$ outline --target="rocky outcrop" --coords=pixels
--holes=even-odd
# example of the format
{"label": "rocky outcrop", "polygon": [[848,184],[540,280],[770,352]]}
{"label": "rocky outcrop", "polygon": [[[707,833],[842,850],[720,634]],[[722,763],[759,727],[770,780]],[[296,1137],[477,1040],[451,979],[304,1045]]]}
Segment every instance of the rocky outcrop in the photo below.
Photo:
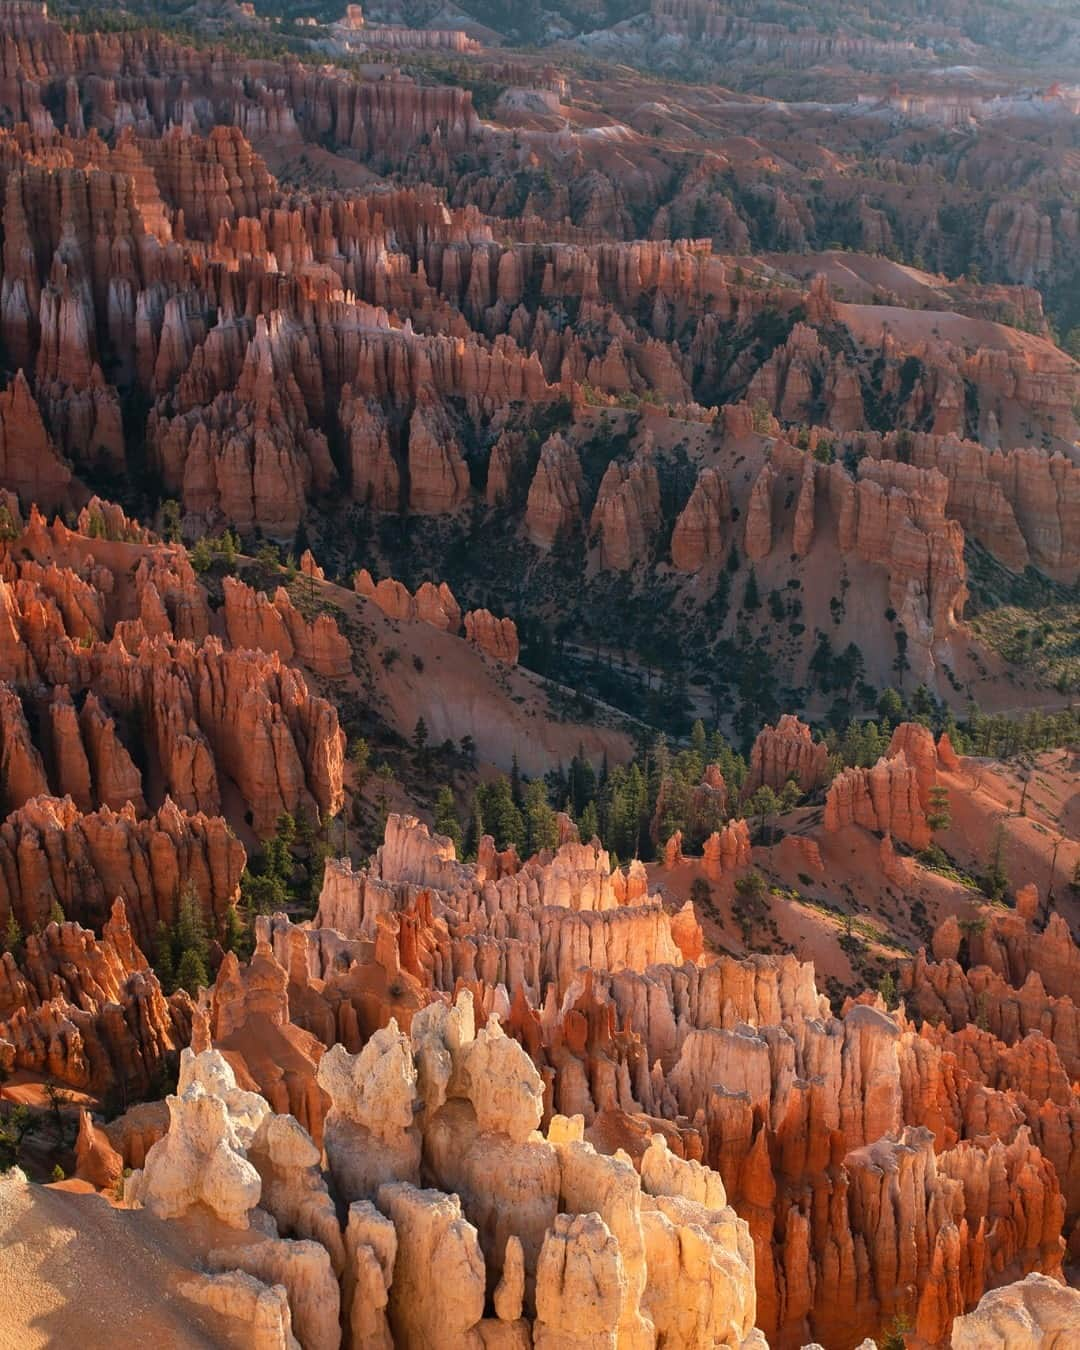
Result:
{"label": "rocky outcrop", "polygon": [[460,631],[462,618],[460,607],[447,583],[422,582],[413,596],[401,582],[386,577],[376,584],[367,569],[360,569],[354,576],[353,583],[356,593],[372,601],[390,618],[397,620],[418,620],[455,635]]}
{"label": "rocky outcrop", "polygon": [[672,535],[671,552],[673,565],[681,572],[694,573],[711,566],[718,566],[723,560],[726,530],[731,516],[730,494],[726,481],[715,468],[706,468],[701,471],[688,501],[676,521]]}
{"label": "rocky outcrop", "polygon": [[[71,922],[49,922],[40,935],[28,934],[20,962],[9,952],[0,957],[0,1052],[7,1051],[9,1066],[47,1076],[79,1089],[105,1094],[115,1091],[123,1098],[148,1092],[184,1042],[189,1017],[184,1008],[185,995],[167,1001],[128,926],[124,903],[117,899],[98,940],[91,931]],[[96,1176],[108,1163],[107,1151],[96,1137],[83,1140],[83,1160]]]}
{"label": "rocky outcrop", "polygon": [[516,626],[510,618],[498,619],[486,609],[468,611],[464,616],[465,634],[467,640],[494,659],[511,666],[518,664],[519,644]]}
{"label": "rocky outcrop", "polygon": [[170,799],[154,814],[138,820],[131,805],[118,812],[106,807],[83,815],[71,801],[39,796],[8,816],[0,828],[0,925],[13,915],[25,934],[44,927],[58,906],[68,917],[98,928],[107,920],[114,899],[123,899],[137,942],[150,947],[159,922],[174,923],[182,896],[195,897],[210,928],[221,929],[227,909],[234,903],[246,854],[222,818],[182,812]]}
{"label": "rocky outcrop", "polygon": [[408,441],[409,509],[418,514],[433,515],[454,511],[466,501],[470,488],[469,472],[458,445],[444,417],[439,416],[434,405],[418,405],[409,424]]}
{"label": "rocky outcrop", "polygon": [[608,466],[601,482],[590,522],[590,532],[599,538],[600,567],[611,570],[626,571],[649,558],[652,538],[661,521],[659,482],[655,466],[648,457],[638,457],[625,467],[614,461]]}
{"label": "rocky outcrop", "polygon": [[335,616],[324,612],[307,621],[293,603],[286,589],[279,586],[272,599],[229,576],[223,579],[225,622],[230,643],[235,647],[244,647],[277,653],[286,662],[295,661],[328,678],[343,678],[352,673],[352,654],[348,639],[340,632]]}
{"label": "rocky outcrop", "polygon": [[823,783],[828,767],[828,748],[824,742],[815,742],[809,727],[790,714],[780,718],[775,727],[767,726],[757,736],[752,747],[749,772],[744,788],[745,795],[749,796],[763,784],[779,792],[789,780],[795,781],[803,793],[811,793]]}
{"label": "rocky outcrop", "polygon": [[0,481],[28,506],[33,502],[46,510],[59,509],[70,501],[72,474],[48,436],[38,407],[21,368],[0,396]]}
{"label": "rocky outcrop", "polygon": [[756,561],[766,557],[771,550],[773,541],[773,517],[772,496],[777,474],[771,464],[765,463],[753,485],[747,510],[744,537],[744,545],[747,555],[751,560]]}
{"label": "rocky outcrop", "polygon": [[893,757],[883,757],[871,768],[847,768],[835,777],[826,796],[824,824],[826,831],[834,832],[853,824],[868,830],[890,835],[916,849],[926,848],[930,841],[930,831],[920,797],[917,771],[902,750]]}
{"label": "rocky outcrop", "polygon": [[985,1293],[974,1311],[956,1319],[952,1327],[951,1350],[1004,1350],[1022,1344],[1034,1350],[1052,1350],[1056,1346],[1067,1344],[1080,1320],[1080,1292],[1036,1272],[1017,1283]]}
{"label": "rocky outcrop", "polygon": [[582,470],[576,451],[557,433],[549,438],[542,447],[539,462],[529,490],[525,518],[526,531],[531,542],[545,552],[551,549],[559,535],[576,527],[581,517]]}

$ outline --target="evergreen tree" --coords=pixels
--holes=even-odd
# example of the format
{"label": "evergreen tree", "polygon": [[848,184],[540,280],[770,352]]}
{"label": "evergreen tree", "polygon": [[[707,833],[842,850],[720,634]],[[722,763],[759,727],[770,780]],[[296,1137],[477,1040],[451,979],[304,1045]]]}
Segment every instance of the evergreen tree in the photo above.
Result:
{"label": "evergreen tree", "polygon": [[742,608],[748,612],[754,612],[760,608],[761,602],[755,570],[751,567],[748,576],[744,592]]}
{"label": "evergreen tree", "polygon": [[208,956],[209,946],[201,903],[194,883],[189,882],[181,894],[176,927],[176,945],[181,953],[192,950],[205,963]]}
{"label": "evergreen tree", "polygon": [[948,792],[944,786],[935,786],[930,789],[929,796],[929,808],[927,819],[931,831],[938,831],[948,829],[951,823]]}
{"label": "evergreen tree", "polygon": [[421,715],[416,722],[413,734],[413,745],[417,760],[423,764],[426,760],[426,756],[429,732],[425,721]]}
{"label": "evergreen tree", "polygon": [[434,810],[434,827],[437,832],[453,840],[457,856],[461,858],[463,839],[463,833],[457,814],[453,790],[445,784],[440,789],[436,799]]}
{"label": "evergreen tree", "polygon": [[512,762],[510,780],[511,795],[514,805],[520,810],[524,807],[524,800],[521,773],[516,749],[512,755]]}
{"label": "evergreen tree", "polygon": [[524,809],[527,837],[527,853],[533,854],[543,849],[554,849],[558,847],[559,831],[556,813],[549,804],[543,783],[537,780],[529,783],[525,790]]}
{"label": "evergreen tree", "polygon": [[581,841],[587,843],[599,836],[599,824],[596,805],[595,801],[590,801],[584,810],[577,819],[579,834]]}
{"label": "evergreen tree", "polygon": [[205,988],[210,984],[204,960],[194,948],[187,948],[182,954],[177,971],[177,987],[186,990],[192,998],[197,997],[199,987]]}
{"label": "evergreen tree", "polygon": [[989,866],[983,882],[984,893],[993,901],[1002,901],[1008,888],[1008,876],[1003,861],[1004,845],[1004,826],[999,824],[995,833],[994,843]]}
{"label": "evergreen tree", "polygon": [[233,952],[239,956],[243,954],[247,936],[247,928],[236,906],[230,904],[227,908],[224,918],[222,944],[224,951]]}
{"label": "evergreen tree", "polygon": [[471,860],[476,858],[482,837],[486,833],[482,801],[479,791],[474,791],[470,804],[470,813],[464,841],[464,858]]}
{"label": "evergreen tree", "polygon": [[496,846],[500,851],[512,845],[521,853],[526,845],[526,835],[524,819],[514,803],[509,781],[503,774],[479,789],[487,832],[494,838]]}
{"label": "evergreen tree", "polygon": [[155,952],[153,965],[165,994],[173,993],[175,986],[175,964],[173,948],[173,935],[165,921],[158,921],[155,938]]}

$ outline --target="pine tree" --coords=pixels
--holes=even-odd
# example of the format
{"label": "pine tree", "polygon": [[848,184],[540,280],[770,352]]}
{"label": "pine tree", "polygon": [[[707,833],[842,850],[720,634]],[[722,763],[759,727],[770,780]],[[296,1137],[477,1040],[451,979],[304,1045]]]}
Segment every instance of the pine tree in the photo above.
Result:
{"label": "pine tree", "polygon": [[156,931],[153,967],[166,994],[172,993],[175,987],[174,936],[168,925],[163,921],[159,921]]}
{"label": "pine tree", "polygon": [[761,602],[755,570],[751,567],[745,587],[742,608],[748,612],[754,612],[760,608]]}
{"label": "pine tree", "polygon": [[487,831],[494,839],[496,848],[502,850],[512,845],[520,852],[524,851],[526,844],[526,834],[524,820],[521,813],[514,804],[509,781],[503,774],[496,779],[484,785],[479,789]]}
{"label": "pine tree", "polygon": [[549,804],[543,783],[538,780],[529,783],[525,791],[525,816],[527,836],[527,852],[533,854],[545,848],[554,849],[558,847],[559,831],[556,813]]}
{"label": "pine tree", "polygon": [[463,833],[457,814],[453,790],[445,784],[440,789],[436,799],[434,810],[434,827],[436,832],[453,840],[456,854],[460,858],[462,854]]}
{"label": "pine tree", "polygon": [[210,984],[204,960],[194,948],[187,948],[182,954],[177,971],[177,987],[186,990],[192,998],[197,997],[199,988],[205,988]]}
{"label": "pine tree", "polygon": [[579,834],[581,841],[587,843],[599,836],[599,825],[595,800],[591,801],[577,819]]}
{"label": "pine tree", "polygon": [[511,796],[514,804],[520,811],[524,805],[524,798],[520,768],[516,749],[512,755],[512,762],[510,780]]}
{"label": "pine tree", "polygon": [[208,956],[209,944],[200,900],[194,884],[189,882],[181,894],[176,927],[176,945],[181,953],[191,950],[205,963]]}
{"label": "pine tree", "polygon": [[470,804],[470,813],[464,841],[464,857],[471,860],[476,858],[481,840],[486,831],[481,798],[479,792],[475,791],[472,796]]}
{"label": "pine tree", "polygon": [[247,935],[247,928],[235,905],[230,904],[227,908],[224,918],[222,944],[225,951],[240,954],[244,946]]}
{"label": "pine tree", "polygon": [[421,715],[416,722],[413,735],[413,744],[417,759],[423,763],[426,758],[426,750],[429,737],[429,732],[425,721]]}
{"label": "pine tree", "polygon": [[929,796],[929,808],[927,819],[930,829],[935,832],[949,828],[951,821],[948,792],[944,786],[935,786],[930,789]]}
{"label": "pine tree", "polygon": [[984,893],[993,901],[999,901],[1004,898],[1008,885],[1008,876],[1003,862],[1004,842],[1004,826],[999,824],[995,835],[990,864],[983,882]]}

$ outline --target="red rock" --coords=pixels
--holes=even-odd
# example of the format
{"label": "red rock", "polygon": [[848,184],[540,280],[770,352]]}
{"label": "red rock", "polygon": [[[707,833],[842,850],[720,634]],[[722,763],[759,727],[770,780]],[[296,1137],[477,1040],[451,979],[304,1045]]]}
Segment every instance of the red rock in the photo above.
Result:
{"label": "red rock", "polygon": [[671,545],[673,565],[681,572],[695,572],[707,567],[720,565],[723,559],[726,528],[730,519],[731,505],[727,482],[716,469],[706,468],[701,471],[687,504],[676,520]]}
{"label": "red rock", "polygon": [[525,521],[528,538],[537,547],[549,552],[560,533],[573,529],[581,518],[582,471],[576,451],[557,433],[549,438],[542,447],[538,466],[529,490]]}
{"label": "red rock", "polygon": [[804,793],[810,793],[823,783],[828,765],[828,748],[824,742],[814,742],[810,728],[791,715],[783,715],[775,727],[766,727],[758,735],[752,748],[749,773],[744,789],[745,795],[751,795],[759,786],[766,785],[778,792],[790,780],[794,780]]}
{"label": "red rock", "polygon": [[497,619],[486,608],[467,612],[464,617],[466,639],[495,659],[512,666],[518,664],[519,646],[516,625],[508,618]]}
{"label": "red rock", "polygon": [[744,539],[747,556],[752,560],[757,561],[767,556],[771,550],[773,538],[772,503],[773,486],[777,475],[772,466],[766,463],[762,468],[753,486],[747,510]]}

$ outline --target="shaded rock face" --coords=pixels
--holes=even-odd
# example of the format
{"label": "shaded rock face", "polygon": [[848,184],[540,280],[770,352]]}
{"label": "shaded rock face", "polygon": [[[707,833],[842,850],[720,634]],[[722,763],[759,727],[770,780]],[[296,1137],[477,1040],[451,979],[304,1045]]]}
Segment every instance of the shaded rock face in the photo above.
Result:
{"label": "shaded rock face", "polygon": [[576,451],[560,435],[554,435],[542,447],[537,468],[529,490],[525,518],[525,527],[530,541],[540,549],[549,550],[561,532],[571,530],[580,522],[581,513],[582,471]]}
{"label": "shaded rock face", "polygon": [[[260,645],[230,649],[209,633],[206,600],[181,549],[171,564],[137,543],[72,534],[59,520],[51,528],[35,513],[0,573],[0,676],[37,697],[41,687],[56,686],[49,708],[54,783],[28,738],[24,714],[12,688],[0,696],[0,726],[6,727],[0,773],[13,806],[55,788],[83,801],[147,811],[142,774],[120,732],[119,721],[142,723],[146,741],[140,753],[155,756],[169,794],[184,812],[220,815],[222,775],[236,782],[258,832],[269,832],[282,811],[336,812],[343,801],[344,740],[333,705],[312,695],[301,673],[282,661],[295,657],[323,676],[339,677],[351,671],[351,654],[333,619],[321,615],[308,625],[283,594],[270,606],[231,578],[226,600],[226,627],[234,641]],[[106,621],[111,597],[126,571],[132,583],[126,592],[137,604],[135,616]],[[66,706],[73,698],[83,702],[77,719]]]}
{"label": "shaded rock face", "polygon": [[766,785],[778,791],[791,779],[805,792],[811,792],[823,782],[828,764],[828,749],[824,742],[814,742],[810,728],[791,715],[784,715],[774,727],[766,727],[757,736],[752,748],[749,774],[745,786],[746,795],[751,795],[759,786]]}
{"label": "shaded rock face", "polygon": [[707,567],[721,565],[725,551],[725,535],[731,512],[730,494],[727,483],[716,469],[706,468],[701,471],[690,497],[676,521],[672,535],[671,552],[673,565],[681,572],[694,573]]}
{"label": "shaded rock face", "polygon": [[590,531],[599,537],[600,567],[623,572],[648,558],[652,536],[661,523],[659,482],[655,466],[646,458],[633,460],[625,469],[614,462],[608,466],[600,486],[590,522]]}
{"label": "shaded rock face", "polygon": [[[122,900],[116,900],[97,940],[92,931],[72,922],[49,922],[40,936],[28,935],[20,962],[8,951],[0,959],[0,1059],[12,1067],[94,1093],[147,1094],[185,1041],[190,1020],[190,1002],[184,994],[167,1000],[134,939]],[[97,1177],[110,1166],[110,1150],[81,1131],[83,1165]]]}

